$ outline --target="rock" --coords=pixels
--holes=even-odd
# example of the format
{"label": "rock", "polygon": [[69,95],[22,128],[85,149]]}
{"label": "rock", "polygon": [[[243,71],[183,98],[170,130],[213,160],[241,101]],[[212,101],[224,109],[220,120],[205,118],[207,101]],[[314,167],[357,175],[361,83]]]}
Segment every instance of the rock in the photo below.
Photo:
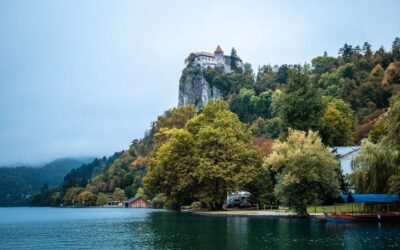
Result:
{"label": "rock", "polygon": [[189,104],[193,104],[197,109],[199,109],[204,105],[208,103],[212,99],[221,97],[221,93],[215,86],[211,87],[204,77],[201,68],[194,66],[188,66],[183,70],[179,85],[179,98],[178,105],[179,107],[184,106]]}

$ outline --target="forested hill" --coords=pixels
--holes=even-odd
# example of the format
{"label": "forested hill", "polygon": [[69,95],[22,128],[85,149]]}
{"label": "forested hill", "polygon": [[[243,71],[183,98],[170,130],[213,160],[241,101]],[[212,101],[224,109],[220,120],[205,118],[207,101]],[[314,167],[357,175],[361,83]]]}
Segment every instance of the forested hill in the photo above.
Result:
{"label": "forested hill", "polygon": [[34,167],[21,166],[19,167],[0,167],[0,206],[14,206],[27,205],[31,195],[41,190],[45,185],[52,186],[56,186],[63,182],[64,177],[71,169],[76,168],[89,161],[93,158],[81,158],[77,159],[73,158],[63,158],[61,159],[57,159],[42,166]]}
{"label": "forested hill", "polygon": [[[235,71],[227,73],[211,68],[204,68],[191,64],[184,69],[183,74],[194,74],[205,79],[210,86],[219,90],[223,100],[211,104],[205,112],[204,107],[197,110],[191,105],[172,109],[159,116],[141,140],[134,140],[128,149],[109,158],[98,159],[94,162],[68,174],[62,186],[51,189],[47,189],[36,195],[33,204],[38,205],[77,205],[84,206],[96,204],[101,205],[108,199],[121,200],[125,197],[142,196],[148,199],[154,199],[153,205],[162,203],[172,197],[166,197],[165,190],[171,190],[171,194],[183,196],[176,201],[176,205],[189,204],[194,201],[204,201],[208,198],[192,191],[207,187],[208,183],[204,183],[202,179],[186,193],[173,187],[166,187],[162,191],[151,185],[158,183],[173,185],[177,188],[188,184],[189,179],[181,183],[175,183],[178,177],[174,177],[167,183],[168,174],[181,174],[176,172],[158,173],[159,169],[167,168],[164,162],[174,165],[190,156],[183,153],[197,147],[196,154],[203,153],[198,159],[205,155],[210,154],[192,168],[196,169],[206,161],[223,153],[210,152],[219,149],[212,146],[236,138],[223,138],[227,133],[219,134],[222,130],[220,126],[225,122],[230,122],[227,127],[232,126],[234,131],[242,133],[237,135],[242,146],[248,143],[257,151],[258,157],[249,150],[254,160],[255,169],[262,164],[261,159],[269,154],[274,140],[279,138],[283,143],[289,136],[302,137],[302,133],[292,131],[315,131],[310,138],[321,138],[323,144],[317,147],[349,145],[359,144],[362,139],[369,138],[370,142],[377,143],[387,136],[391,122],[386,123],[387,110],[391,99],[393,108],[396,108],[398,98],[391,98],[400,92],[400,38],[396,38],[388,51],[381,47],[376,50],[367,42],[359,46],[346,44],[338,50],[338,55],[330,55],[324,53],[305,65],[261,65],[255,72],[249,63],[245,63],[243,68],[237,67]],[[269,182],[271,173],[262,172],[258,177],[248,177],[252,186],[247,188],[253,190],[255,202],[266,204],[280,198],[274,195],[273,181]],[[167,152],[179,149],[183,151],[180,157]],[[202,145],[197,145],[213,138],[217,141]],[[193,162],[187,162],[177,167],[189,166]],[[220,114],[226,115],[230,119],[221,119]],[[392,174],[383,179],[385,184]],[[201,138],[202,133],[212,133]],[[224,196],[227,190],[219,190]],[[192,143],[194,147],[187,147],[188,143]],[[148,181],[142,182],[145,175]],[[320,198],[324,201],[329,196]],[[389,115],[394,116],[393,110]]]}

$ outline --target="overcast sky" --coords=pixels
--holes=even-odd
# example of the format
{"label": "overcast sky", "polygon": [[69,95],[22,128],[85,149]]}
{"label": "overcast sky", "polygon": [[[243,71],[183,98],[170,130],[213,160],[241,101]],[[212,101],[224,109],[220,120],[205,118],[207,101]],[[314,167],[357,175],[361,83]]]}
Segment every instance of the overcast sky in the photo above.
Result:
{"label": "overcast sky", "polygon": [[185,57],[192,51],[213,51],[219,43],[227,54],[234,45],[243,60],[251,63],[254,69],[263,64],[304,63],[326,51],[331,55],[336,55],[339,48],[345,43],[357,45],[369,40],[375,50],[381,45],[389,49],[394,38],[400,35],[399,15],[400,1],[295,1],[233,1],[77,1],[65,0],[32,1],[4,0],[0,2],[0,165],[22,163],[36,164],[60,157],[73,156],[107,156],[128,147],[132,139],[141,137],[152,121],[166,110],[178,104],[178,83]]}

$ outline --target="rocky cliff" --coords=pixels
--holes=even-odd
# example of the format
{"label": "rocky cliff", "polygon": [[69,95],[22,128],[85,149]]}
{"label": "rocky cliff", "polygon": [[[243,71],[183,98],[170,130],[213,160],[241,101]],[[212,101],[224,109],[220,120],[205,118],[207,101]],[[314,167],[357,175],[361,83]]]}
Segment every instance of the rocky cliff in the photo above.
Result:
{"label": "rocky cliff", "polygon": [[197,110],[212,99],[221,97],[221,93],[215,86],[211,86],[206,80],[203,75],[201,67],[196,66],[187,66],[182,72],[179,85],[179,99],[178,106],[184,106],[189,104],[193,104]]}

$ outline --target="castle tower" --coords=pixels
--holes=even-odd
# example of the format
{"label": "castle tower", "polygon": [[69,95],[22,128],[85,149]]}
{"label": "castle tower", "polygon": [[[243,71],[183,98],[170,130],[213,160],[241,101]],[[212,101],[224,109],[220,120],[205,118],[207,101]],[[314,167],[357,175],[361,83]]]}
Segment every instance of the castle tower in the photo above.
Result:
{"label": "castle tower", "polygon": [[224,53],[220,46],[218,45],[215,51],[214,52],[214,53],[216,64],[224,64]]}

